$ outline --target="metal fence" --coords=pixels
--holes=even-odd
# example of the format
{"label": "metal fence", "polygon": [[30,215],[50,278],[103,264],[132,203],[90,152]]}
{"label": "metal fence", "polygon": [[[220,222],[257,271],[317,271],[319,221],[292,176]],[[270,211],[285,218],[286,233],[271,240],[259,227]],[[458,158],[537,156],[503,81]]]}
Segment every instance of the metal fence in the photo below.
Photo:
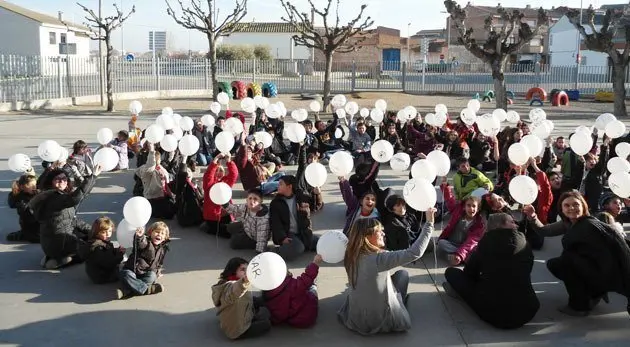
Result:
{"label": "metal fence", "polygon": [[[335,62],[332,68],[331,84],[333,93],[346,93],[355,91],[386,90],[423,94],[436,93],[471,95],[493,89],[493,83],[490,67],[485,64],[407,64],[403,62]],[[0,102],[14,102],[100,95],[99,57],[77,57],[69,56],[53,57],[0,55]],[[111,67],[114,93],[146,92],[168,90],[211,90],[210,63],[208,59],[138,59],[127,62],[116,57]],[[219,82],[241,81],[247,83],[254,82],[260,84],[271,82],[277,86],[279,93],[321,93],[323,87],[325,63],[302,60],[293,60],[251,61],[219,61],[217,69]],[[579,89],[582,95],[591,95],[600,90],[612,90],[612,68],[605,66],[580,66],[579,73],[575,65],[567,66],[529,65],[515,64],[507,66],[505,77],[508,89],[517,94],[526,93],[531,87],[541,87],[549,91],[553,89]]]}

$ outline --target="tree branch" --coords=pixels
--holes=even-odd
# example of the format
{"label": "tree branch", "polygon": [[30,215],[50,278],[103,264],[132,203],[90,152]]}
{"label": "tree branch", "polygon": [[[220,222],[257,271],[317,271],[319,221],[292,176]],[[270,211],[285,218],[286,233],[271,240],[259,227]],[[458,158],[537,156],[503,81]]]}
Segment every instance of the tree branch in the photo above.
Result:
{"label": "tree branch", "polygon": [[91,39],[104,41],[109,39],[111,32],[121,26],[135,11],[135,4],[132,8],[126,15],[118,8],[117,3],[113,5],[116,11],[115,15],[108,16],[104,18],[98,16],[94,11],[79,3],[76,4],[86,13],[85,20],[86,20],[85,24],[89,30]]}

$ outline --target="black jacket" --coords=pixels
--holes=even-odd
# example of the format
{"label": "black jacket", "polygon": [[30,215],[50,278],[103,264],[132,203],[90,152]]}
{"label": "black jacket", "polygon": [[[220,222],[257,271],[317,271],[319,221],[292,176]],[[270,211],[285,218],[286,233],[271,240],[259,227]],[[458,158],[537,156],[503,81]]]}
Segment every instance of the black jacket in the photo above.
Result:
{"label": "black jacket", "polygon": [[133,250],[125,264],[125,268],[141,275],[151,271],[156,272],[157,275],[161,270],[166,253],[169,249],[168,245],[169,241],[168,240],[164,241],[157,246],[152,243],[148,235],[144,235],[141,237],[134,236],[134,245]]}
{"label": "black jacket", "polygon": [[198,139],[200,144],[199,148],[198,153],[201,153],[205,155],[211,155],[215,152],[216,148],[213,134],[205,125],[201,131],[197,127],[193,128],[192,133]]}
{"label": "black jacket", "polygon": [[390,251],[401,250],[407,249],[418,237],[420,234],[421,226],[415,214],[410,211],[401,217],[393,213],[384,227],[386,248]]}
{"label": "black jacket", "polygon": [[110,283],[116,279],[116,275],[119,271],[118,266],[122,261],[124,256],[124,252],[122,252],[117,248],[115,248],[112,242],[98,239],[94,240],[91,240],[84,246],[87,250],[86,254],[80,254],[85,260],[85,267],[88,277],[96,284]]}
{"label": "black jacket", "polygon": [[584,186],[584,195],[588,205],[592,211],[596,211],[598,208],[600,198],[603,191],[604,174],[607,172],[606,167],[609,156],[609,146],[603,144],[600,148],[600,155],[597,164],[590,170],[588,172],[582,183]]}
{"label": "black jacket", "polygon": [[311,211],[318,211],[322,209],[324,204],[322,194],[313,194],[313,187],[310,186],[306,180],[305,175],[305,170],[307,166],[307,153],[308,147],[304,146],[299,147],[298,163],[298,167],[297,171],[295,175],[299,191],[306,192],[309,198],[308,202]]}
{"label": "black jacket", "polygon": [[474,308],[481,319],[497,327],[505,329],[517,328],[527,323],[534,317],[540,306],[538,299],[531,283],[531,272],[534,260],[534,255],[525,238],[524,234],[516,230],[501,229],[487,231],[478,244],[476,251],[471,254],[463,270],[475,283],[472,296],[475,301]]}
{"label": "black jacket", "polygon": [[[281,245],[285,238],[291,238],[290,234],[290,210],[284,197],[278,195],[270,202],[269,213],[270,230],[272,231],[272,240],[275,245]],[[310,207],[308,202],[310,198],[299,190],[295,192],[296,200],[298,232],[298,236],[304,244],[307,250],[312,248],[313,239],[313,235],[310,214]]]}
{"label": "black jacket", "polygon": [[203,222],[203,192],[200,192],[199,189],[195,188],[189,180],[188,174],[186,170],[186,166],[182,164],[175,180],[176,207],[177,211],[176,214],[177,220],[180,226],[187,227],[199,225]]}
{"label": "black jacket", "polygon": [[20,192],[16,194],[10,193],[9,192],[7,202],[9,207],[13,209],[17,209],[21,231],[26,239],[30,242],[39,242],[40,238],[40,226],[31,209],[29,203],[35,195],[28,194],[24,192]]}

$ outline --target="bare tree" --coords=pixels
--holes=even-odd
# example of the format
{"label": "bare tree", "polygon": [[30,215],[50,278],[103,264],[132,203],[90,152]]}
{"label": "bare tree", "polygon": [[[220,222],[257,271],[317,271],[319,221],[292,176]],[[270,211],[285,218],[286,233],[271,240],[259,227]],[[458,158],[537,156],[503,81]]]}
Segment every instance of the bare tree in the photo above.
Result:
{"label": "bare tree", "polygon": [[[623,10],[618,10],[608,9],[605,14],[602,23],[601,28],[597,30],[595,24],[595,20],[596,12],[591,5],[585,12],[585,21],[580,22],[581,17],[579,10],[572,9],[568,11],[566,15],[569,20],[577,29],[584,39],[584,44],[588,50],[607,53],[612,63],[613,88],[615,97],[614,100],[614,114],[618,117],[627,117],[627,111],[625,103],[626,93],[625,85],[627,69],[629,64],[630,48],[630,7],[626,6]],[[623,50],[616,49],[614,40],[619,32],[623,32],[625,41]],[[586,30],[590,28],[590,33]]]}
{"label": "bare tree", "polygon": [[93,11],[82,4],[78,3],[76,4],[86,12],[86,21],[85,25],[90,29],[90,33],[91,39],[95,40],[104,41],[107,50],[106,61],[106,92],[108,101],[106,110],[110,112],[114,110],[114,106],[112,86],[112,59],[114,55],[114,50],[111,44],[112,32],[123,24],[135,11],[135,4],[127,15],[124,15],[115,2],[113,5],[116,10],[114,15],[108,16],[103,18]]}
{"label": "bare tree", "polygon": [[298,34],[293,36],[295,44],[319,50],[325,55],[325,68],[323,98],[325,111],[330,102],[332,62],[334,53],[350,53],[358,49],[371,32],[365,30],[373,25],[374,21],[369,16],[363,20],[362,19],[366,5],[361,5],[359,14],[351,20],[347,24],[340,26],[339,8],[340,0],[336,0],[336,6],[335,11],[336,19],[329,18],[334,0],[330,0],[323,10],[318,9],[312,0],[308,0],[311,7],[311,12],[322,18],[323,27],[317,27],[307,12],[301,12],[287,0],[280,0],[288,17],[282,17],[283,21],[290,23]]}
{"label": "bare tree", "polygon": [[175,21],[179,25],[187,29],[200,31],[206,35],[209,46],[209,53],[212,83],[213,97],[216,100],[218,92],[216,47],[218,41],[222,36],[227,36],[237,30],[245,27],[245,24],[239,25],[247,13],[247,0],[235,0],[235,6],[232,12],[222,20],[218,19],[219,10],[215,0],[205,0],[207,6],[206,10],[202,4],[202,0],[190,0],[190,7],[185,6],[181,0],[178,0],[181,10],[181,14],[179,17],[170,5],[169,0],[165,0],[168,7],[167,12]]}
{"label": "bare tree", "polygon": [[[467,12],[453,0],[445,0],[444,4],[450,16],[450,20],[454,25],[459,35],[458,40],[469,52],[491,66],[497,108],[507,109],[507,98],[504,71],[509,57],[519,51],[522,47],[536,36],[540,35],[543,27],[549,22],[546,13],[541,7],[538,11],[538,17],[535,27],[531,28],[527,23],[523,21],[524,15],[517,8],[510,12],[498,5],[496,9],[496,14],[489,15],[484,22],[484,29],[487,33],[487,37],[483,43],[478,43],[473,36],[473,28],[466,28]],[[493,17],[499,15],[500,23],[494,23]],[[500,30],[495,30],[495,25],[500,25]]]}

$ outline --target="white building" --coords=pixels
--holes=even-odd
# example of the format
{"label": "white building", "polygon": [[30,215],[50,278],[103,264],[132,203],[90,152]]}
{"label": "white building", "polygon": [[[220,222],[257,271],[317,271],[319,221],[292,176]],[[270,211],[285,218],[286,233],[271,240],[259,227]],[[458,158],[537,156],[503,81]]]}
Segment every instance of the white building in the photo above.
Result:
{"label": "white building", "polygon": [[[58,70],[56,64],[58,57],[80,57],[88,59],[90,55],[90,47],[89,28],[60,20],[60,18],[36,12],[16,5],[3,0],[0,0],[0,48],[1,59],[0,64],[0,72],[7,75],[7,69],[26,69],[17,75],[45,75],[56,74]],[[16,75],[15,70],[11,74]]]}
{"label": "white building", "polygon": [[260,23],[254,22],[252,23],[242,23],[236,31],[228,36],[223,38],[223,44],[238,45],[266,45],[271,47],[271,54],[274,59],[285,59],[289,60],[298,59],[312,59],[312,49],[302,46],[296,46],[292,37],[298,34],[290,23],[276,22]]}
{"label": "white building", "polygon": [[[564,16],[549,29],[549,49],[550,65],[555,66],[574,66],[576,63],[576,56],[578,52],[578,30],[572,25],[567,17]],[[580,50],[581,66],[608,66],[608,55],[605,53],[586,50]],[[595,17],[595,29],[598,30],[602,27],[601,21],[603,18],[603,14],[597,14]],[[585,29],[587,33],[591,33],[591,28],[585,23]],[[580,43],[584,40],[581,37]]]}

